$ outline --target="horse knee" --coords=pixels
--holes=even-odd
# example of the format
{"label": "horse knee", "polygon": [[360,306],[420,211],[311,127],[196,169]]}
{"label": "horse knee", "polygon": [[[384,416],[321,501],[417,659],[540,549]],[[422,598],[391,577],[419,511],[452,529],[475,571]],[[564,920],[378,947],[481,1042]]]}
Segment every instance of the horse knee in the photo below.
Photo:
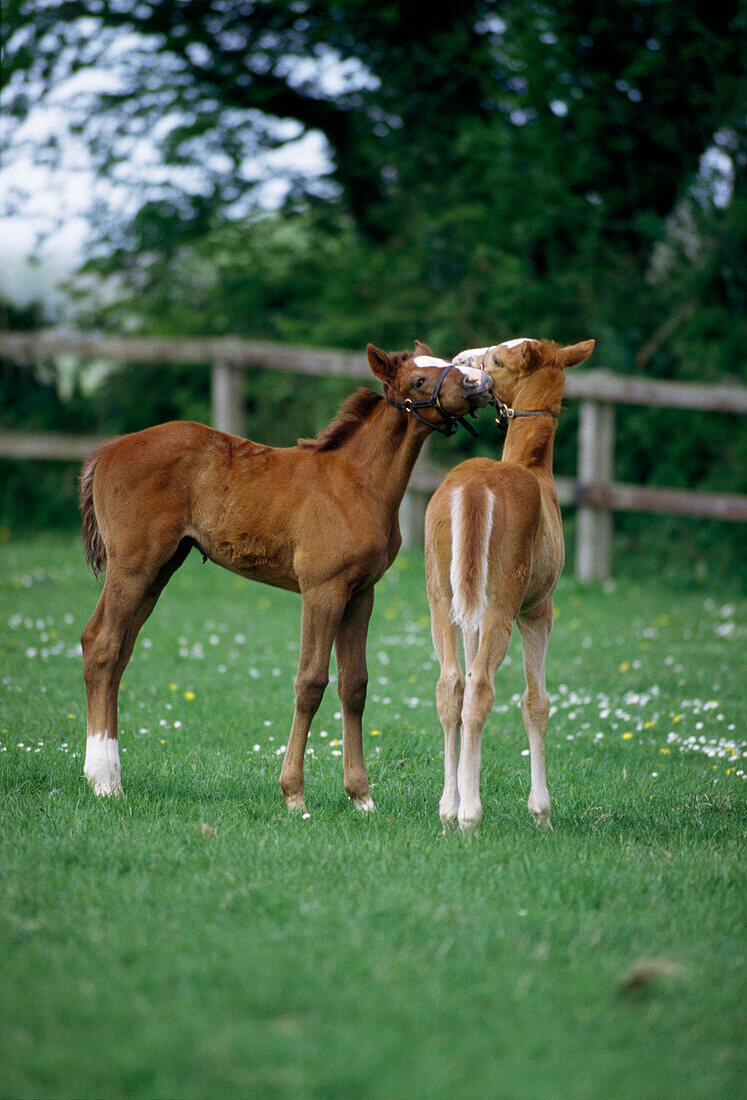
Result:
{"label": "horse knee", "polygon": [[295,683],[296,706],[300,711],[315,713],[320,704],[328,682],[328,674],[299,674]]}
{"label": "horse knee", "polygon": [[343,675],[338,678],[338,694],[344,711],[362,714],[364,709],[367,695],[368,678],[366,675],[354,677]]}
{"label": "horse knee", "polygon": [[442,669],[437,685],[436,694],[439,714],[449,714],[455,710],[458,715],[461,711],[465,687],[465,680],[461,669],[457,668]]}
{"label": "horse knee", "polygon": [[464,719],[465,723],[484,723],[493,706],[495,695],[494,685],[492,679],[482,672],[469,671],[465,688]]}
{"label": "horse knee", "polygon": [[528,722],[541,728],[546,728],[549,718],[549,697],[545,690],[530,690],[528,687],[521,699],[521,709],[525,724]]}
{"label": "horse knee", "polygon": [[110,671],[114,668],[119,654],[119,647],[115,644],[114,639],[110,637],[103,631],[96,631],[86,627],[80,640],[83,654],[83,670],[85,683],[90,684],[99,679],[101,675]]}

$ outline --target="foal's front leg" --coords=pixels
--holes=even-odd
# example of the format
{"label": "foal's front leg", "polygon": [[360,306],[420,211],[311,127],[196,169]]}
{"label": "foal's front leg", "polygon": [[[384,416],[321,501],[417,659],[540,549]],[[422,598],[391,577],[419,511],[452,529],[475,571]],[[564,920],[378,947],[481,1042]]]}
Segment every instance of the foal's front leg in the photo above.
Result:
{"label": "foal's front leg", "polygon": [[304,780],[303,761],[310,724],[319,706],[329,679],[329,663],[333,641],[345,608],[347,585],[327,585],[316,586],[302,594],[301,646],[298,671],[295,683],[295,708],[292,726],[280,777],[280,784],[288,809],[306,810],[303,797]]}
{"label": "foal's front leg", "polygon": [[348,604],[342,617],[335,640],[338,670],[338,692],[342,706],[343,728],[343,764],[345,788],[350,798],[359,809],[368,812],[376,809],[370,794],[369,782],[365,768],[362,739],[362,720],[367,690],[366,644],[368,627],[374,600],[374,593],[371,589],[359,599]]}

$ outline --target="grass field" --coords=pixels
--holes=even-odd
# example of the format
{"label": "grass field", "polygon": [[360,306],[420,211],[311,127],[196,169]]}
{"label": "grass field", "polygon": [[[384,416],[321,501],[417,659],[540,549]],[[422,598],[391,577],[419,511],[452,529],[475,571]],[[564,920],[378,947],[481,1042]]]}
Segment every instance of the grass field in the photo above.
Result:
{"label": "grass field", "polygon": [[[364,740],[378,814],[359,816],[342,791],[339,703],[331,683],[308,743],[306,790],[309,819],[286,814],[277,783],[292,707],[300,605],[296,597],[241,581],[192,556],[171,583],[143,632],[121,690],[120,713],[125,799],[95,800],[82,777],[85,716],[79,637],[98,596],[76,541],[62,538],[0,544],[0,1094],[4,1097],[744,1097],[744,877],[741,865],[745,827],[744,622],[728,591],[692,591],[629,583],[587,589],[562,581],[547,669],[552,710],[547,760],[555,832],[539,834],[526,810],[529,770],[518,702],[523,685],[518,637],[501,672],[483,751],[483,827],[475,838],[441,837],[437,811],[443,757],[421,556],[402,556],[379,585],[368,648],[370,680]],[[646,973],[642,959],[661,960]]]}

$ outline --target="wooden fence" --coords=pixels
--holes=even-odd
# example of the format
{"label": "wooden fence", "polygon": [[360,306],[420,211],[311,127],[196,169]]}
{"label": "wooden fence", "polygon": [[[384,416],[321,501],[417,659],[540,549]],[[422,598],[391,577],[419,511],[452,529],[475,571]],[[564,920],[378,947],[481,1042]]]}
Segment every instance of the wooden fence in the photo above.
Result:
{"label": "wooden fence", "polygon": [[[577,479],[556,478],[561,504],[578,506],[575,571],[578,578],[585,581],[605,579],[611,574],[612,512],[618,510],[687,515],[737,521],[747,521],[747,497],[620,484],[614,481],[615,404],[621,403],[679,409],[747,414],[747,388],[735,385],[696,385],[614,375],[600,368],[569,374],[566,397],[580,401]],[[365,354],[243,340],[238,338],[188,338],[114,337],[49,330],[29,333],[0,332],[0,358],[21,363],[45,362],[67,354],[84,360],[123,363],[177,363],[211,366],[212,424],[221,431],[244,434],[243,375],[252,366],[319,375],[335,375],[371,381]],[[99,442],[99,438],[51,433],[4,432],[0,437],[0,457],[23,459],[81,460]],[[422,543],[423,517],[428,498],[445,473],[421,460],[414,474],[400,514],[406,544]]]}

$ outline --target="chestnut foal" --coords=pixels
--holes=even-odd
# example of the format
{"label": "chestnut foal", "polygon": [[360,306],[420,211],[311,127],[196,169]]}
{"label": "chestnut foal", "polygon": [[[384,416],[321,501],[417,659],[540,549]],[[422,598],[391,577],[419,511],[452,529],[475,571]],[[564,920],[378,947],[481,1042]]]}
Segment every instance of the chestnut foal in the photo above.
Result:
{"label": "chestnut foal", "polygon": [[87,746],[84,772],[97,795],[122,793],[117,733],[118,688],[137,636],[168,581],[195,545],[203,555],[237,574],[302,594],[300,661],[295,686],[295,711],[279,783],[289,808],[303,809],[303,760],[309,728],[328,681],[330,653],[335,644],[343,715],[344,785],[352,801],[363,810],[373,810],[362,750],[362,721],[367,681],[365,646],[375,584],[394,560],[401,543],[397,512],[418,453],[432,429],[451,434],[461,417],[490,398],[491,379],[479,370],[458,368],[430,356],[425,346],[390,356],[368,345],[370,370],[384,384],[385,396],[363,389],[351,397],[320,437],[283,449],[267,447],[190,422],[167,423],[113,440],[94,451],[84,465],[81,480],[83,532],[88,561],[97,574],[106,566],[106,581],[96,609],[82,636],[87,705]]}
{"label": "chestnut foal", "polygon": [[[562,348],[549,342],[524,339],[461,353],[454,362],[479,362],[493,379],[494,400],[508,428],[501,462],[481,458],[465,461],[449,473],[431,500],[426,513],[426,568],[434,644],[442,668],[437,688],[437,705],[444,732],[444,787],[438,811],[445,830],[457,822],[464,832],[478,827],[482,814],[479,787],[482,732],[494,700],[494,674],[504,659],[515,620],[522,636],[526,689],[521,705],[531,756],[531,788],[527,805],[537,825],[550,828],[550,799],[546,784],[544,750],[549,708],[545,684],[545,659],[553,618],[552,594],[565,559],[560,511],[552,474],[553,441],[565,383],[564,370],[586,360],[594,348],[593,340]],[[458,650],[462,631],[467,678],[462,672]],[[458,769],[457,744],[461,730]]]}

